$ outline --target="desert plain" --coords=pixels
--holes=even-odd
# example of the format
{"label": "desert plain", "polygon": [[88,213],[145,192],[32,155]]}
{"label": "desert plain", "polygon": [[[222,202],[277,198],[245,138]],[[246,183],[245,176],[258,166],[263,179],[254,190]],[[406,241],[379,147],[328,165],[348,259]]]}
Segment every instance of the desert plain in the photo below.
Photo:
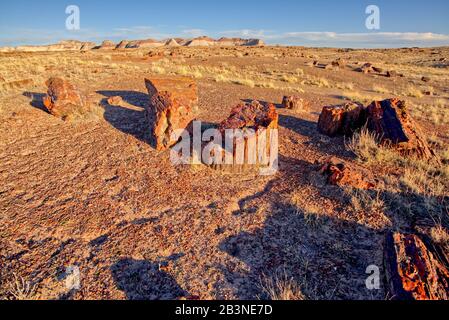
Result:
{"label": "desert plain", "polygon": [[[449,246],[448,194],[449,172],[449,48],[345,49],[267,46],[207,47],[165,47],[156,48],[115,49],[42,52],[3,52],[0,57],[0,298],[11,299],[391,299],[391,293],[385,280],[385,239],[388,232],[419,233],[447,257]],[[218,125],[238,103],[255,100],[275,104],[279,117],[279,171],[266,177],[253,172],[225,172],[202,165],[172,165],[168,150],[158,151],[149,144],[149,124],[143,113],[149,102],[144,78],[161,77],[192,77],[198,86],[198,107],[196,118],[209,126]],[[317,123],[323,107],[355,101],[365,104],[395,97],[407,102],[407,108],[438,160],[430,161],[402,155],[375,142],[373,137],[363,130],[351,136],[326,136],[317,131]],[[63,120],[50,114],[42,102],[47,90],[46,79],[60,77],[74,84],[86,98],[91,108],[88,112]],[[322,159],[331,156],[364,168],[373,176],[376,185],[368,190],[329,184],[319,171]],[[307,110],[289,110],[281,106],[283,96],[300,96],[311,104]],[[74,289],[67,286],[67,268],[75,266],[79,271],[80,286]],[[381,282],[377,288],[367,288],[370,266],[378,267]],[[366,62],[378,68],[376,72],[359,72]],[[110,97],[121,97],[112,105]]]}

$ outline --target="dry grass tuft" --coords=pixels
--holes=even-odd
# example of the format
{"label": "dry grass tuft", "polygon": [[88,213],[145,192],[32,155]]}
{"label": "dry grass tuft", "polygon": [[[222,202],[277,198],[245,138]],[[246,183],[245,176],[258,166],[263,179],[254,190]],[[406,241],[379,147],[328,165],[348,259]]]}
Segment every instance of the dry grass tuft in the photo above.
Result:
{"label": "dry grass tuft", "polygon": [[355,134],[346,144],[346,148],[351,151],[357,156],[360,161],[365,163],[369,165],[373,164],[391,162],[397,159],[398,155],[387,148],[381,148],[378,143],[378,137],[374,134],[370,132],[366,129],[362,129],[359,133]]}
{"label": "dry grass tuft", "polygon": [[17,275],[18,274],[13,273],[13,278],[7,285],[7,295],[11,297],[11,299],[16,300],[31,300],[35,299],[36,289],[37,291],[37,286],[26,280],[22,277]]}
{"label": "dry grass tuft", "polygon": [[403,93],[402,95],[408,96],[410,97],[421,98],[424,96],[423,92],[419,89],[415,87],[410,85],[406,89]]}
{"label": "dry grass tuft", "polygon": [[445,198],[449,189],[449,167],[444,165],[426,161],[411,157],[404,157],[388,146],[382,146],[377,143],[378,138],[365,129],[355,135],[346,145],[348,150],[352,151],[357,157],[362,162],[366,165],[375,168],[401,168],[401,174],[389,174],[388,172],[384,178],[385,189],[380,199],[384,201],[390,211],[401,213],[407,213],[411,216],[417,215],[415,214],[430,216],[434,219],[439,219],[447,213],[446,202]]}
{"label": "dry grass tuft", "polygon": [[295,300],[306,300],[305,296],[302,292],[296,281],[292,277],[286,276],[288,275],[284,272],[276,274],[274,277],[263,275],[260,283],[262,289],[268,296],[272,300],[290,301]]}
{"label": "dry grass tuft", "polygon": [[357,102],[361,102],[365,104],[369,104],[373,101],[377,101],[382,100],[382,97],[370,95],[371,94],[363,94],[357,91],[343,91],[342,94],[342,98],[352,101]]}
{"label": "dry grass tuft", "polygon": [[416,104],[411,108],[410,108],[412,115],[418,119],[430,121],[433,125],[444,125],[449,124],[449,117],[447,117],[447,114],[449,106],[447,102],[442,99],[439,99],[434,102],[436,103],[428,104]]}
{"label": "dry grass tuft", "polygon": [[444,247],[449,249],[449,234],[445,228],[440,224],[438,224],[438,225],[432,228],[430,232],[430,235],[433,241],[438,244]]}
{"label": "dry grass tuft", "polygon": [[389,92],[389,90],[381,86],[377,85],[373,85],[372,91],[373,90],[375,92],[383,94],[388,94]]}

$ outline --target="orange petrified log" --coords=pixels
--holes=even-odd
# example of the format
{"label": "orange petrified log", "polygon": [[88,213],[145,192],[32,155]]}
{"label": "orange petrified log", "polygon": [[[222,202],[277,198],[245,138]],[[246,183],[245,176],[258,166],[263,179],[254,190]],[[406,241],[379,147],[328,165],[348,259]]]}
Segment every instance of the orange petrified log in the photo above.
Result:
{"label": "orange petrified log", "polygon": [[176,144],[178,139],[172,134],[179,129],[186,129],[194,118],[194,112],[198,103],[197,87],[193,79],[182,77],[174,78],[157,78],[145,79],[145,84],[149,94],[150,102],[145,112],[150,126],[151,136],[151,142],[157,150],[165,150]]}

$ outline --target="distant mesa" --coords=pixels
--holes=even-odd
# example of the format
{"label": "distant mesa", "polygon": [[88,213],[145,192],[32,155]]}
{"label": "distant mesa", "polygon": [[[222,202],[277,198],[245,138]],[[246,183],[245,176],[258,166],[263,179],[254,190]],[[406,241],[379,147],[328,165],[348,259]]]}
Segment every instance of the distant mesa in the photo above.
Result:
{"label": "distant mesa", "polygon": [[215,45],[215,40],[211,38],[204,36],[196,38],[195,38],[187,42],[186,46],[190,47],[199,46],[211,46]]}
{"label": "distant mesa", "polygon": [[97,48],[103,50],[111,49],[115,49],[116,45],[114,44],[115,43],[109,40],[104,40],[106,41],[103,41],[101,45]]}
{"label": "distant mesa", "polygon": [[17,51],[24,52],[36,52],[59,51],[72,51],[103,50],[128,49],[148,48],[167,47],[177,47],[181,46],[194,47],[215,47],[238,46],[264,46],[265,44],[262,39],[221,38],[216,40],[206,36],[202,36],[193,39],[173,38],[162,40],[160,41],[152,39],[136,40],[123,40],[118,43],[108,40],[103,41],[100,45],[98,45],[92,42],[84,42],[76,40],[65,40],[55,44],[45,45],[28,45],[13,47],[0,47],[0,52],[13,52]]}
{"label": "distant mesa", "polygon": [[166,44],[163,42],[157,41],[153,39],[148,39],[144,40],[140,40],[130,41],[126,47],[127,49],[134,48],[154,48],[163,46]]}
{"label": "distant mesa", "polygon": [[175,40],[177,39],[172,39],[174,38],[170,39],[165,42],[165,46],[174,47],[180,46],[180,44]]}
{"label": "distant mesa", "polygon": [[96,45],[95,43],[91,42],[83,42],[75,40],[65,40],[55,44],[38,46],[28,45],[13,47],[6,47],[0,48],[0,52],[12,52],[16,51],[27,52],[36,52],[57,51],[66,51],[81,50],[79,51],[89,50],[93,49]]}

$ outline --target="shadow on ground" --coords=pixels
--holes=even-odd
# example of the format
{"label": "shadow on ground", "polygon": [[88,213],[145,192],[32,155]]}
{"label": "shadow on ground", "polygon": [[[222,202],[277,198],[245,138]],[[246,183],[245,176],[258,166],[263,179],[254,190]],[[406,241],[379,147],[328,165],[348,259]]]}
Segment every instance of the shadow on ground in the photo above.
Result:
{"label": "shadow on ground", "polygon": [[143,108],[147,106],[149,102],[149,99],[148,94],[136,91],[129,91],[103,90],[102,90],[95,92],[102,95],[108,98],[116,96],[118,96],[122,98],[124,102],[134,106]]}
{"label": "shadow on ground", "polygon": [[174,278],[165,272],[159,270],[160,264],[144,260],[136,260],[128,258],[119,261],[110,267],[115,282],[118,289],[124,292],[128,300],[172,300],[187,296],[187,294],[178,284]]}
{"label": "shadow on ground", "polygon": [[365,282],[367,278],[366,268],[371,265],[377,265],[382,270],[381,242],[383,237],[375,231],[361,225],[336,219],[328,216],[312,213],[293,207],[282,207],[278,205],[272,208],[273,214],[268,217],[263,228],[258,229],[253,232],[243,232],[228,238],[220,244],[219,248],[228,254],[244,262],[249,271],[242,268],[237,269],[232,261],[221,267],[225,277],[234,290],[234,294],[240,299],[269,299],[270,297],[264,289],[270,283],[275,283],[291,281],[306,299],[384,299],[384,289],[375,291],[367,290]]}
{"label": "shadow on ground", "polygon": [[[124,133],[132,135],[141,141],[149,144],[149,127],[146,120],[143,107],[148,103],[148,95],[139,92],[129,91],[98,91],[96,92],[107,97],[101,100],[101,104],[104,108],[104,119],[117,129]],[[112,105],[108,102],[108,98],[116,96],[121,97],[124,102],[131,105],[131,108],[124,106],[116,105]]]}
{"label": "shadow on ground", "polygon": [[30,98],[31,100],[30,104],[31,106],[47,113],[49,113],[47,109],[44,105],[43,102],[43,98],[44,98],[46,94],[42,93],[30,92],[27,91],[22,93],[23,95],[24,96]]}

